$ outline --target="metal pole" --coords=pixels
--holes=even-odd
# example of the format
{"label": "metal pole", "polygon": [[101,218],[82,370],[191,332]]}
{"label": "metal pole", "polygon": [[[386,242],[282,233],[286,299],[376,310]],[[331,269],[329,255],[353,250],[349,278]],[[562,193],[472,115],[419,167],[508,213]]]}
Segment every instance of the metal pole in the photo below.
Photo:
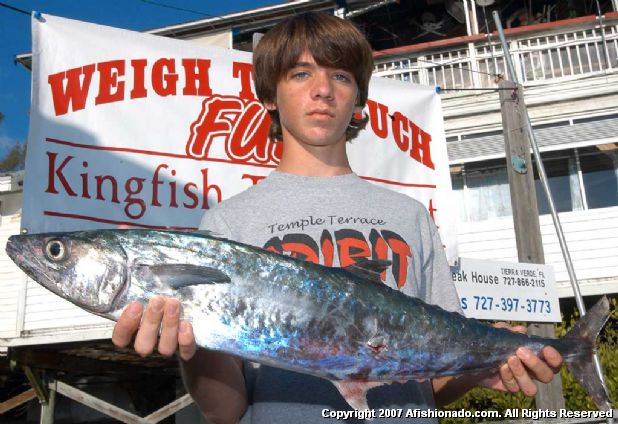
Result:
{"label": "metal pole", "polygon": [[471,5],[472,19],[471,26],[472,34],[478,34],[479,32],[479,28],[477,15],[476,6],[475,0],[471,0]]}
{"label": "metal pole", "polygon": [[463,0],[463,5],[466,23],[467,33],[468,36],[472,35],[471,22],[471,20],[468,6],[468,2],[467,0]]}
{"label": "metal pole", "polygon": [[[536,161],[539,176],[547,198],[551,213],[567,268],[570,280],[574,293],[578,309],[582,317],[586,314],[586,310],[578,283],[576,277],[572,261],[566,242],[560,220],[555,207],[537,142],[528,114],[526,109],[524,119],[526,126],[526,130],[528,134]],[[518,84],[517,78],[504,32],[499,15],[496,10],[492,13],[501,42],[508,71],[513,81]],[[606,391],[608,391],[598,355],[595,353],[594,357],[595,367]],[[608,418],[607,423],[613,423],[613,419]]]}
{"label": "metal pole", "polygon": [[[586,309],[582,297],[566,242],[563,231],[550,190],[546,174],[536,139],[530,121],[529,116],[525,116],[526,130],[530,139],[540,179],[547,198],[551,213],[567,268],[571,283],[576,299],[577,306],[582,316],[586,314]],[[512,81],[519,84],[515,71],[499,16],[497,11],[493,11],[493,16],[504,52],[504,56],[507,66],[508,72]]]}
{"label": "metal pole", "polygon": [[603,16],[600,5],[598,0],[596,0],[596,3],[600,28],[602,41],[603,45],[605,64],[605,70],[612,67],[611,63],[611,59],[610,57],[605,34],[604,22],[603,21]]}

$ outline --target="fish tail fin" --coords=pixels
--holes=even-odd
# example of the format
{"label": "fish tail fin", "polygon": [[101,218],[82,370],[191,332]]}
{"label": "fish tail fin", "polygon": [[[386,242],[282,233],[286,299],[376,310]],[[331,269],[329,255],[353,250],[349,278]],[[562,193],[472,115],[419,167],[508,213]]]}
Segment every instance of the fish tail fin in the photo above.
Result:
{"label": "fish tail fin", "polygon": [[603,296],[573,327],[564,337],[569,340],[575,342],[579,348],[585,351],[584,355],[565,356],[565,363],[576,379],[590,396],[598,407],[602,410],[610,410],[612,406],[607,387],[601,373],[601,368],[595,355],[596,350],[595,341],[599,333],[610,316],[609,302],[606,296]]}

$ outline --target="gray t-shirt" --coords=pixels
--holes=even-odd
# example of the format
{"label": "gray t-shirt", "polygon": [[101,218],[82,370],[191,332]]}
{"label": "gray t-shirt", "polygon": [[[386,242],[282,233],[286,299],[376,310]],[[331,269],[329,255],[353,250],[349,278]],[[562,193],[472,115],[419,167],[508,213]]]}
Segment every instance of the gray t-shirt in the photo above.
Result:
{"label": "gray t-shirt", "polygon": [[[329,266],[346,266],[361,258],[390,260],[393,264],[382,276],[384,283],[407,294],[452,311],[460,311],[459,303],[437,229],[425,208],[410,197],[379,187],[363,180],[354,174],[330,177],[306,177],[275,171],[258,184],[216,206],[204,215],[200,228],[224,237]],[[264,366],[256,368],[246,363],[245,370],[250,407],[241,422],[262,423],[306,423],[334,421],[323,417],[323,410],[351,410],[349,406],[330,382],[320,378]],[[434,406],[431,381],[404,383],[394,383],[369,390],[367,397],[369,408],[377,411],[381,408],[426,409]],[[414,422],[438,422],[433,418]],[[374,423],[384,422],[375,418]]]}

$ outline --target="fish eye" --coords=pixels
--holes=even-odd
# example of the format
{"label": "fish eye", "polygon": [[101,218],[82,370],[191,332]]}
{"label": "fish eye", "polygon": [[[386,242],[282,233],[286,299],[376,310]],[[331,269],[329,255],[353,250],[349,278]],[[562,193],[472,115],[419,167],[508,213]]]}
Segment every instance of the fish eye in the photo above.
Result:
{"label": "fish eye", "polygon": [[62,241],[57,239],[53,239],[48,242],[45,247],[45,255],[51,260],[56,262],[64,260],[67,253],[65,245]]}

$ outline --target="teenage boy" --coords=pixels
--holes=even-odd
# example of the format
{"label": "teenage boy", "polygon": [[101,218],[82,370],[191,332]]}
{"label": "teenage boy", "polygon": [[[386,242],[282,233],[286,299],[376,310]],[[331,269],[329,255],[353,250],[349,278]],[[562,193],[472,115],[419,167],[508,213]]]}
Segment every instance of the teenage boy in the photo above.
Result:
{"label": "teenage boy", "polygon": [[[360,32],[349,22],[325,14],[307,13],[281,22],[264,36],[254,52],[255,91],[272,117],[270,137],[283,143],[284,148],[278,168],[257,185],[223,202],[204,215],[201,227],[228,238],[282,252],[296,246],[297,256],[332,266],[349,266],[353,256],[371,256],[369,246],[388,253],[394,264],[386,274],[386,285],[449,310],[459,311],[459,304],[437,230],[424,207],[411,198],[370,184],[351,172],[346,153],[346,142],[355,137],[366,121],[353,116],[365,106],[373,64],[370,46]],[[231,423],[246,419],[256,423],[321,422],[323,409],[344,410],[349,408],[332,383],[322,379],[264,366],[257,368],[229,355],[196,348],[191,325],[179,319],[180,306],[176,300],[157,297],[150,301],[142,319],[142,307],[138,304],[129,305],[114,329],[113,342],[119,346],[127,346],[135,334],[135,350],[145,357],[156,348],[164,355],[172,355],[178,347],[185,384],[204,415],[215,423]],[[393,383],[368,391],[369,408],[426,408],[452,401],[474,386],[482,386],[532,395],[537,391],[533,378],[548,382],[561,363],[561,356],[552,348],[546,348],[541,359],[523,347],[495,372],[482,376],[445,377],[422,382]],[[294,223],[311,216],[315,218],[310,226],[299,228]]]}

